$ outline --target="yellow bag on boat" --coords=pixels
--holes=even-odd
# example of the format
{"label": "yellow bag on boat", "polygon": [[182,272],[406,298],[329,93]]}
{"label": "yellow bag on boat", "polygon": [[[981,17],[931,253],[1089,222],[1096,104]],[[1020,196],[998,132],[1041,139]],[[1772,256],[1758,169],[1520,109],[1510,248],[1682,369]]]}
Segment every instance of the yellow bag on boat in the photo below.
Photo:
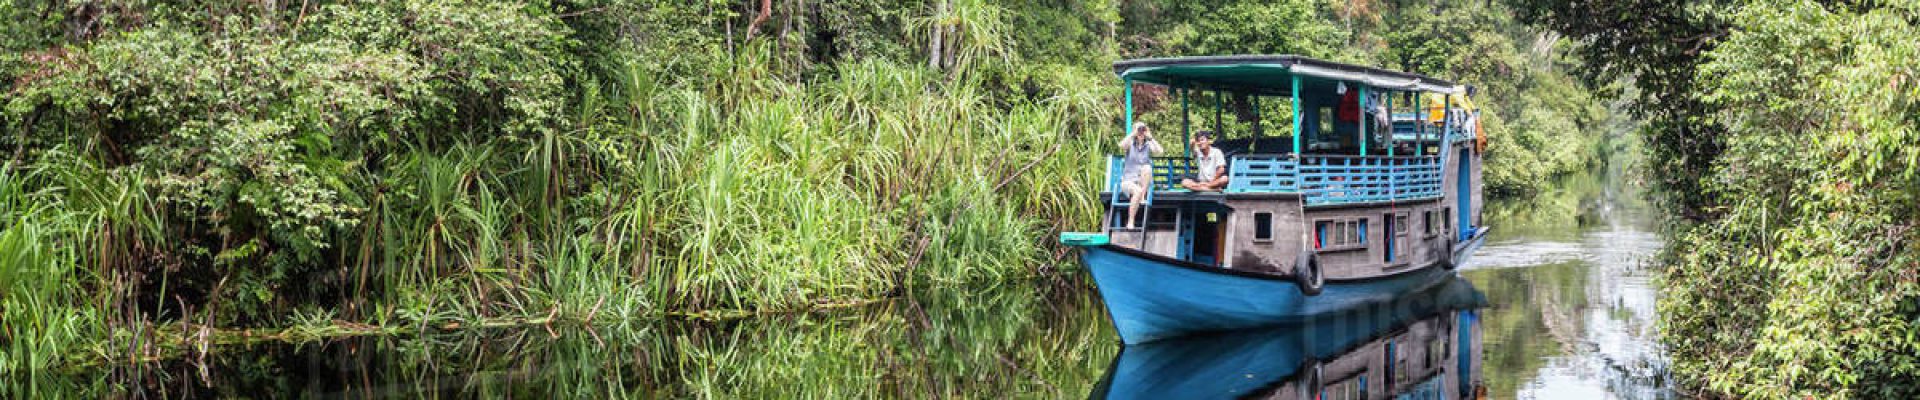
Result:
{"label": "yellow bag on boat", "polygon": [[1427,121],[1436,125],[1443,124],[1446,116],[1447,101],[1450,96],[1453,108],[1464,110],[1469,114],[1476,110],[1472,101],[1463,93],[1457,93],[1450,95],[1444,95],[1436,93],[1425,93],[1423,102],[1428,114]]}

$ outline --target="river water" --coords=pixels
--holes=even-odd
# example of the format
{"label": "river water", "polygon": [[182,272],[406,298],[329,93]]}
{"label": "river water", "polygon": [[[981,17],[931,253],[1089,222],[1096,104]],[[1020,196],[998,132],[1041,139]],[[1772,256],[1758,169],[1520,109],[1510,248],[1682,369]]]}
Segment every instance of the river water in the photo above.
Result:
{"label": "river water", "polygon": [[1308,326],[1180,339],[1122,350],[1085,274],[984,287],[927,291],[862,308],[721,322],[647,321],[596,328],[522,328],[343,340],[320,343],[237,346],[169,361],[12,377],[0,386],[0,398],[146,397],[151,398],[256,397],[358,398],[485,397],[538,398],[852,398],[885,397],[946,398],[1301,398],[1314,379],[1328,398],[1384,398],[1394,394],[1421,394],[1442,398],[1670,398],[1665,360],[1656,341],[1654,301],[1659,291],[1645,263],[1661,244],[1651,212],[1622,181],[1594,174],[1574,177],[1537,197],[1491,203],[1484,219],[1494,232],[1455,281],[1353,314],[1323,317]]}
{"label": "river water", "polygon": [[1596,173],[1570,177],[1540,196],[1490,204],[1483,219],[1495,229],[1461,274],[1486,295],[1491,303],[1481,319],[1489,390],[1500,398],[1595,399],[1672,399],[1665,355],[1657,340],[1655,302],[1659,292],[1651,259],[1662,245],[1654,212],[1628,180]]}

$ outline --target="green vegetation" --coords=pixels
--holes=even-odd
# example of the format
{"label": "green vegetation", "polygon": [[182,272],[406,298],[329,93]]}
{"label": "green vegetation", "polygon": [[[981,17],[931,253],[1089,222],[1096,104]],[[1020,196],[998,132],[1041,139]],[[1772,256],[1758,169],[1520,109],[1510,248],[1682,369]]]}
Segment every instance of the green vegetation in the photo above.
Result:
{"label": "green vegetation", "polygon": [[1661,299],[1662,333],[1673,352],[1676,373],[1707,393],[1760,398],[1910,398],[1920,395],[1920,248],[1920,168],[1920,84],[1916,82],[1920,5],[1910,2],[1824,4],[1811,2],[1619,2],[1545,1],[1528,17],[1579,38],[1598,74],[1631,73],[1638,92],[1636,109],[1646,118],[1650,165],[1683,220],[1667,255],[1666,296]]}
{"label": "green vegetation", "polygon": [[5,278],[0,370],[30,370],[91,362],[157,359],[247,332],[299,337],[561,322],[586,324],[672,315],[719,316],[859,303],[918,286],[976,285],[1047,273],[1060,257],[1050,233],[1093,224],[1100,162],[1118,128],[1120,93],[1107,65],[1120,57],[1234,53],[1294,53],[1408,69],[1481,85],[1493,150],[1488,184],[1497,192],[1525,193],[1589,163],[1601,106],[1569,76],[1560,43],[1513,21],[1501,4],[1231,1],[1218,8],[1175,2],[912,1],[742,2],[632,0],[191,2],[114,0],[0,3],[0,127],[0,222],[0,278]]}
{"label": "green vegetation", "polygon": [[[409,2],[268,5],[236,1],[189,7],[137,2],[9,7],[9,47],[5,142],[12,156],[0,194],[8,252],[7,366],[46,367],[61,357],[137,357],[168,341],[155,332],[193,332],[200,327],[267,328],[292,325],[455,326],[530,320],[584,321],[731,310],[785,310],[875,298],[905,285],[991,281],[1036,273],[1049,231],[1093,220],[1094,130],[1113,118],[1108,83],[1093,69],[973,67],[1012,58],[994,36],[955,38],[953,64],[930,70],[879,55],[802,67],[788,43],[710,34],[746,21],[722,7],[708,5]],[[933,22],[949,30],[1003,22],[997,7],[977,5],[957,20]],[[1020,91],[989,90],[1015,74],[1033,84]],[[879,13],[874,18],[910,26],[907,18]],[[676,32],[684,35],[632,36],[628,32]]]}

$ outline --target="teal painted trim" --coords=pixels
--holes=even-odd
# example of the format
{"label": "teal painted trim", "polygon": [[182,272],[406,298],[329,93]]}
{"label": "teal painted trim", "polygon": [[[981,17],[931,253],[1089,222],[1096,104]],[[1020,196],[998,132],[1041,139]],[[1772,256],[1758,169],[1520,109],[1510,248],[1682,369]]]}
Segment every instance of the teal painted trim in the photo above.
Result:
{"label": "teal painted trim", "polygon": [[1385,100],[1385,112],[1389,121],[1388,128],[1388,132],[1385,136],[1387,151],[1387,156],[1395,156],[1394,136],[1393,107],[1393,92],[1390,92],[1384,96]]}
{"label": "teal painted trim", "polygon": [[1110,237],[1106,234],[1094,232],[1065,232],[1060,234],[1059,240],[1062,244],[1071,246],[1092,247],[1103,246],[1110,243]]}
{"label": "teal painted trim", "polygon": [[1184,207],[1176,212],[1186,214],[1187,218],[1181,218],[1177,228],[1179,231],[1179,242],[1177,246],[1177,251],[1176,258],[1180,260],[1193,262],[1193,245],[1195,238],[1196,225],[1195,220],[1199,216],[1197,211],[1189,207]]}
{"label": "teal painted trim", "polygon": [[1121,193],[1120,184],[1122,177],[1119,175],[1123,172],[1124,164],[1124,159],[1122,155],[1108,155],[1106,192],[1116,194],[1110,198],[1110,206],[1116,207],[1127,206],[1131,199]]}
{"label": "teal painted trim", "polygon": [[1133,81],[1129,78],[1124,80],[1125,84],[1124,92],[1125,100],[1125,116],[1123,126],[1123,138],[1132,136],[1134,112],[1133,87]]}
{"label": "teal painted trim", "polygon": [[1358,127],[1357,131],[1359,135],[1359,155],[1366,156],[1367,154],[1368,137],[1367,132],[1367,122],[1365,116],[1365,99],[1367,94],[1365,86],[1356,85],[1358,92],[1356,99],[1356,106],[1359,110]]}
{"label": "teal painted trim", "polygon": [[1301,143],[1302,133],[1302,108],[1300,92],[1301,78],[1296,75],[1292,77],[1291,88],[1291,93],[1293,113],[1293,136],[1292,145],[1294,154],[1301,154],[1302,147]]}
{"label": "teal painted trim", "polygon": [[1192,131],[1191,127],[1188,96],[1189,90],[1183,88],[1178,89],[1182,107],[1182,117],[1184,146],[1186,156],[1190,158],[1193,156],[1192,141]]}
{"label": "teal painted trim", "polygon": [[[1443,167],[1449,160],[1449,153],[1452,153],[1450,146],[1451,142],[1451,134],[1448,129],[1444,129],[1444,124],[1438,136],[1439,141],[1434,144],[1437,148],[1435,151],[1441,156],[1441,160]],[[1431,114],[1424,111],[1424,106],[1421,114],[1423,118]],[[1431,129],[1430,123],[1422,125],[1423,129]],[[1445,107],[1448,99],[1443,98],[1442,106]],[[1443,125],[1444,123],[1444,116],[1448,110],[1443,107]]]}
{"label": "teal painted trim", "polygon": [[1417,149],[1421,155],[1426,155],[1427,151],[1426,146],[1427,137],[1429,127],[1425,120],[1427,113],[1425,109],[1425,98],[1424,93],[1419,92],[1415,92],[1414,97],[1415,109],[1414,114],[1415,128],[1415,135],[1420,144]]}
{"label": "teal painted trim", "polygon": [[1454,211],[1458,219],[1456,226],[1460,232],[1456,236],[1463,242],[1471,240],[1476,230],[1472,225],[1472,208],[1478,205],[1472,203],[1471,191],[1472,187],[1471,177],[1472,161],[1469,148],[1463,146],[1459,151],[1461,159],[1457,161],[1456,168],[1457,172],[1456,176],[1457,186],[1456,190],[1457,206]]}

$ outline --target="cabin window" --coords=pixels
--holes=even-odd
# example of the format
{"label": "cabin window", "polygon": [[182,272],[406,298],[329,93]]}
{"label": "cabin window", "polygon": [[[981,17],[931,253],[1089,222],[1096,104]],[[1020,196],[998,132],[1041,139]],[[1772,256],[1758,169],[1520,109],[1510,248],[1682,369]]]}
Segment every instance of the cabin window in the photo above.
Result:
{"label": "cabin window", "polygon": [[1315,222],[1315,248],[1324,251],[1347,250],[1364,248],[1366,244],[1367,230],[1367,220],[1363,218],[1350,219],[1320,220]]}
{"label": "cabin window", "polygon": [[1451,231],[1452,227],[1451,226],[1452,216],[1450,208],[1443,208],[1442,210],[1441,225],[1444,231]]}
{"label": "cabin window", "polygon": [[1361,375],[1341,381],[1325,384],[1322,388],[1321,395],[1317,398],[1325,400],[1361,400],[1365,399],[1364,376],[1364,370]]}
{"label": "cabin window", "polygon": [[1432,368],[1436,365],[1444,361],[1445,351],[1445,344],[1443,340],[1436,338],[1430,340],[1427,347],[1426,368]]}
{"label": "cabin window", "polygon": [[1269,242],[1273,240],[1273,232],[1272,213],[1264,212],[1254,213],[1254,240],[1257,242]]}
{"label": "cabin window", "polygon": [[1319,107],[1318,117],[1319,127],[1316,133],[1322,135],[1330,134],[1335,131],[1333,109],[1330,107]]}
{"label": "cabin window", "polygon": [[1435,214],[1433,210],[1423,211],[1423,227],[1425,236],[1430,238],[1437,235],[1438,231],[1436,227],[1438,221],[1435,220]]}
{"label": "cabin window", "polygon": [[1407,369],[1409,364],[1405,358],[1397,359],[1394,369],[1394,382],[1399,383],[1403,383],[1407,382],[1409,377]]}
{"label": "cabin window", "polygon": [[1171,228],[1177,223],[1180,210],[1176,208],[1159,208],[1157,207],[1148,209],[1148,219],[1146,225],[1150,228]]}

